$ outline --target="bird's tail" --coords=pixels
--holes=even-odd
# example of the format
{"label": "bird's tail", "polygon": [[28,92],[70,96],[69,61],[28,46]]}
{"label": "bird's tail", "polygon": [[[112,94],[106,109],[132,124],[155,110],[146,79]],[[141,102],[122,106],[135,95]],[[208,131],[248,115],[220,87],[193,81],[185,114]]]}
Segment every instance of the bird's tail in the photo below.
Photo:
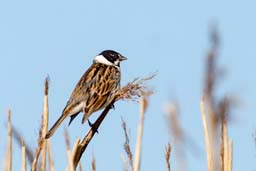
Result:
{"label": "bird's tail", "polygon": [[65,113],[63,113],[60,117],[51,128],[47,133],[45,137],[47,139],[51,137],[59,126],[63,121],[66,117]]}

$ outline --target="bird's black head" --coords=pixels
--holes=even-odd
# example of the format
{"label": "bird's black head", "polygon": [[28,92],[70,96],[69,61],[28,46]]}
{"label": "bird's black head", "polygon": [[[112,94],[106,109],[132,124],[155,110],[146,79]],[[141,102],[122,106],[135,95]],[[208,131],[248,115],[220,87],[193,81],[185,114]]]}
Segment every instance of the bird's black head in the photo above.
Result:
{"label": "bird's black head", "polygon": [[95,57],[95,62],[102,63],[108,65],[118,66],[118,67],[120,66],[120,62],[127,59],[127,58],[122,55],[119,53],[112,50],[105,50]]}

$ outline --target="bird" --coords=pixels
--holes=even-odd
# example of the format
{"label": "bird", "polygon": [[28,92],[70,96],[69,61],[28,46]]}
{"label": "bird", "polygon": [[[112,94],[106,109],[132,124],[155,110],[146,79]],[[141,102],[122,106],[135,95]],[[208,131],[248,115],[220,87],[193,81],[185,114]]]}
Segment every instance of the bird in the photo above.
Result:
{"label": "bird", "polygon": [[[70,117],[69,125],[80,112],[84,113],[82,121],[82,125],[94,112],[107,107],[114,99],[120,89],[121,72],[120,65],[121,61],[127,60],[127,58],[119,53],[113,50],[103,50],[100,54],[96,55],[91,66],[87,69],[76,85],[70,96],[69,100],[64,108],[62,113],[58,120],[57,120],[46,134],[45,137],[47,139],[51,137],[63,121],[68,117]],[[89,124],[91,125],[88,119]]]}

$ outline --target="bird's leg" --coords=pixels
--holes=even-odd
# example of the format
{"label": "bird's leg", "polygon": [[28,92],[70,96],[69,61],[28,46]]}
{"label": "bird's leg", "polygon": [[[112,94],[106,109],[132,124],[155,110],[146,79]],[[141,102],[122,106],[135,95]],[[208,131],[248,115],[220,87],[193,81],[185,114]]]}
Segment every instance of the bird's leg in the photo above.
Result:
{"label": "bird's leg", "polygon": [[[89,125],[93,130],[94,131],[97,133],[99,133],[97,129],[95,129],[94,124],[95,123],[91,123],[89,119],[87,119]],[[115,110],[115,108],[114,104],[111,104],[110,108]],[[85,114],[85,110],[84,108],[84,112]]]}
{"label": "bird's leg", "polygon": [[84,116],[82,120],[82,124],[83,123],[87,120],[89,125],[93,131],[96,131],[94,132],[98,133],[98,131],[99,130],[95,129],[94,124],[93,122],[92,124],[88,118],[88,112],[86,108],[84,106],[83,110]]}

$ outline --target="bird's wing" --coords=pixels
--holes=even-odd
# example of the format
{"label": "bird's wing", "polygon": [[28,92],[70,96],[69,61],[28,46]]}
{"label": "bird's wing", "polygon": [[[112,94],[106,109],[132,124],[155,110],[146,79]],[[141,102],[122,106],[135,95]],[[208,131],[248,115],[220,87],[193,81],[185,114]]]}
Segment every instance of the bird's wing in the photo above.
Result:
{"label": "bird's wing", "polygon": [[118,91],[120,82],[120,76],[116,68],[112,67],[107,67],[102,74],[100,79],[98,81],[91,85],[90,92],[87,100],[86,103],[84,111],[83,123],[92,113],[105,107],[110,104],[115,97],[116,91]]}
{"label": "bird's wing", "polygon": [[110,103],[111,101],[109,100],[114,98],[115,97],[111,98],[110,96],[115,94],[114,91],[118,88],[118,84],[116,80],[108,80],[108,81],[101,84],[101,86],[94,85],[93,89],[90,94],[87,101],[86,108],[87,110],[92,112],[95,111],[96,111],[104,107]]}
{"label": "bird's wing", "polygon": [[[89,94],[89,90],[90,90],[92,85],[96,83],[97,78],[98,80],[97,75],[101,74],[97,72],[100,72],[99,66],[95,64],[93,64],[83,75],[80,79],[78,83],[76,85],[65,107],[63,111],[63,114],[72,115],[78,113],[76,112],[72,112],[73,109],[77,106],[81,104],[82,102],[87,101]],[[78,112],[79,113],[82,109]]]}
{"label": "bird's wing", "polygon": [[[113,99],[112,95],[115,94],[114,91],[118,90],[120,82],[120,72],[115,67],[99,64],[93,64],[86,72],[79,81],[74,89],[66,106],[64,109],[63,114],[70,115],[68,116],[75,115],[83,110],[84,113],[83,122],[94,112],[107,106]],[[75,118],[73,117],[72,121]],[[78,107],[79,105],[79,111]]]}

